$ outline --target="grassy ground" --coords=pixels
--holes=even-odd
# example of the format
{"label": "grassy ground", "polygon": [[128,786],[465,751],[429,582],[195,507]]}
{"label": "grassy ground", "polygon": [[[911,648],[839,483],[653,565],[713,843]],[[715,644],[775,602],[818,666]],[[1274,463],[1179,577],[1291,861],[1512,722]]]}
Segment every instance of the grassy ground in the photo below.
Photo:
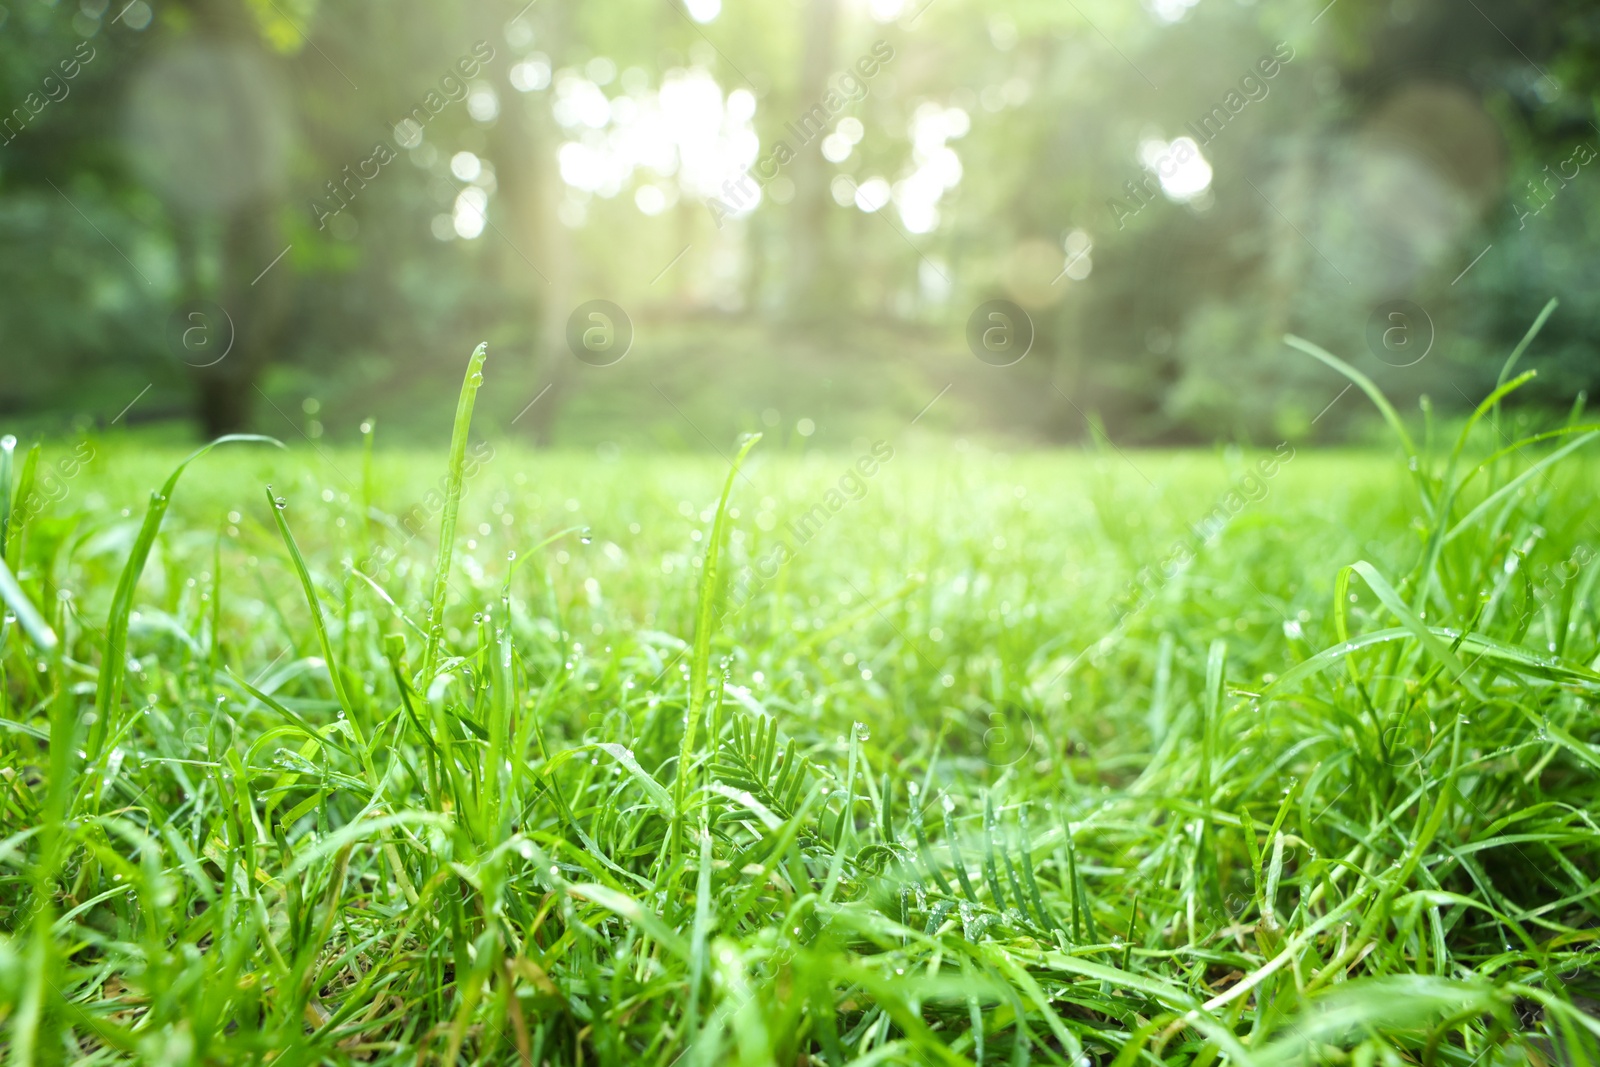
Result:
{"label": "grassy ground", "polygon": [[894,439],[828,455],[696,460],[535,455],[457,435],[455,463],[380,426],[374,454],[225,443],[151,500],[181,458],[106,440],[16,458],[6,555],[11,570],[0,697],[0,1027],[13,1062],[266,1063],[1069,1063],[1572,1063],[1594,1058],[1600,738],[1593,464],[1557,453],[1580,433],[1505,448],[1521,431],[1489,412],[1453,462],[1454,437],[1371,455],[1295,451],[1010,457]]}

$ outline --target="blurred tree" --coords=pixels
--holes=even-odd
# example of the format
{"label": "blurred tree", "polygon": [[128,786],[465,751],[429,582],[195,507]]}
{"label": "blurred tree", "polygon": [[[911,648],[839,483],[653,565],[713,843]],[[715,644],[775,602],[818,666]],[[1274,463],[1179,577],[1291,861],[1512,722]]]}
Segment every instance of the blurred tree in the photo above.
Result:
{"label": "blurred tree", "polygon": [[[1546,403],[1600,380],[1588,339],[1600,326],[1591,280],[1600,188],[1579,147],[1600,148],[1595,122],[1600,18],[1577,0],[1536,0],[1473,12],[1445,0],[1348,0],[1322,11],[1231,3],[829,0],[737,8],[716,3],[400,0],[387,12],[278,0],[80,0],[76,8],[20,4],[0,21],[0,85],[11,116],[0,141],[0,408],[48,420],[91,411],[107,422],[151,385],[127,420],[172,413],[188,397],[201,429],[350,427],[366,412],[433,419],[463,351],[489,338],[502,388],[482,398],[486,417],[541,441],[718,438],[763,409],[863,414],[876,404],[912,407],[958,379],[966,400],[928,418],[1048,440],[1081,439],[1094,417],[1118,440],[1157,442],[1348,431],[1360,405],[1323,410],[1329,375],[1281,347],[1284,330],[1308,333],[1360,363],[1403,396],[1428,391],[1446,409],[1480,395],[1507,349],[1550,294],[1565,302],[1540,343]],[[997,296],[1027,307],[1038,333],[1030,358],[1004,371],[975,364],[961,339],[971,309]],[[635,319],[635,352],[612,372],[583,366],[566,349],[566,319],[581,301],[613,299]],[[1440,354],[1413,368],[1386,366],[1364,338],[1374,307],[1399,296],[1429,308]],[[168,319],[197,298],[220,304],[233,324],[234,349],[214,367],[171,344]],[[749,134],[757,157],[783,138],[796,150],[752,210],[720,221],[705,202],[739,177]],[[895,59],[803,145],[790,129],[880,37]],[[1163,186],[1159,164],[1218,107],[1228,116],[1194,145],[1203,164]],[[715,110],[693,119],[662,105],[670,94]],[[494,56],[463,77],[455,64],[481,46]],[[1258,64],[1281,47],[1293,52],[1269,78]],[[321,397],[323,416],[301,420],[298,401]],[[425,130],[400,125],[424,106]]]}

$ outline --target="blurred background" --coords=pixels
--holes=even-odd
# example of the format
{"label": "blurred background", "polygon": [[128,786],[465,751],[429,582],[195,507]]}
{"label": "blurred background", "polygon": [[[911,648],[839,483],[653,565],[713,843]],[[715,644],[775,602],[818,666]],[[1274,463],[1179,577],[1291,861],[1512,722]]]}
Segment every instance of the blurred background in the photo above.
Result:
{"label": "blurred background", "polygon": [[1328,405],[1344,382],[1280,340],[1293,331],[1339,353],[1408,405],[1426,393],[1444,415],[1476,404],[1546,299],[1562,300],[1529,363],[1542,373],[1527,402],[1563,408],[1600,376],[1590,339],[1600,334],[1600,129],[1595,126],[1600,8],[1579,0],[765,0],[564,0],[343,4],[311,0],[9,0],[0,10],[0,415],[9,429],[61,434],[114,424],[179,438],[243,429],[341,443],[372,415],[388,440],[442,441],[469,352],[490,344],[479,427],[544,446],[702,450],[745,428],[835,443],[906,426],[1025,444],[1339,441],[1361,435],[1366,404]]}

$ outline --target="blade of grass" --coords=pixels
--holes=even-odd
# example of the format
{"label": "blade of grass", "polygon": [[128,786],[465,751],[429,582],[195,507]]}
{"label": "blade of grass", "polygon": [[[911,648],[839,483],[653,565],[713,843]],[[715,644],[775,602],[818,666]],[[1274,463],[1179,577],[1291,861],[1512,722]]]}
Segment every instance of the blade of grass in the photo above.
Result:
{"label": "blade of grass", "polygon": [[1417,455],[1415,446],[1394,408],[1370,378],[1316,344],[1292,334],[1288,334],[1283,338],[1287,344],[1310,355],[1336,370],[1358,386],[1371,399],[1400,441],[1408,458]]}
{"label": "blade of grass", "polygon": [[15,436],[7,434],[0,438],[0,558],[9,542],[9,530],[12,501],[13,456],[17,443]]}
{"label": "blade of grass", "polygon": [[[1497,387],[1507,381],[1518,362],[1542,329],[1559,304],[1558,298],[1551,298],[1544,306],[1532,324],[1507,358],[1500,371],[1496,381]],[[1497,397],[1493,407],[1493,423],[1498,433],[1499,427],[1500,409]]]}
{"label": "blade of grass", "polygon": [[[94,766],[100,758],[102,746],[112,723],[113,714],[119,705],[127,667],[126,643],[134,593],[180,478],[189,465],[220,445],[237,442],[257,442],[285,448],[279,440],[267,436],[238,434],[219,437],[189,455],[172,472],[160,490],[152,493],[145,517],[115,590],[106,625],[106,643],[97,686],[94,719],[90,727],[85,759],[87,766]],[[66,739],[69,745],[75,745],[75,739]]]}
{"label": "blade of grass", "polygon": [[10,607],[24,631],[40,651],[48,655],[56,650],[58,643],[56,635],[17,581],[6,561],[0,556],[0,599]]}
{"label": "blade of grass", "polygon": [[673,796],[674,813],[668,857],[676,857],[681,841],[683,813],[697,729],[705,705],[718,585],[720,555],[728,532],[728,501],[742,462],[762,437],[758,432],[745,438],[730,467],[718,504],[711,535],[705,554],[699,591],[695,631],[691,655],[689,688],[686,719],[680,747]]}
{"label": "blade of grass", "polygon": [[[266,496],[280,534],[287,548],[311,612],[313,625],[336,696],[354,737],[354,746],[376,803],[381,789],[382,781],[372,760],[371,749],[367,743],[358,712],[351,699],[343,678],[343,669],[330,641],[319,599],[308,568],[283,514],[287,504],[267,486]],[[393,843],[386,843],[383,848],[403,892],[412,905],[416,905],[418,898]]]}
{"label": "blade of grass", "polygon": [[1569,454],[1600,437],[1600,432],[1589,432],[1581,435],[1537,462],[1489,496],[1451,528],[1444,538],[1445,543],[1452,541],[1471,526],[1497,503],[1515,491],[1528,481]]}
{"label": "blade of grass", "polygon": [[447,474],[445,501],[441,519],[440,540],[429,613],[426,623],[428,637],[416,687],[419,692],[426,692],[431,684],[437,664],[439,648],[444,635],[444,614],[458,513],[462,495],[465,455],[476,394],[482,384],[487,345],[481,342],[470,357],[459,396],[452,433]]}

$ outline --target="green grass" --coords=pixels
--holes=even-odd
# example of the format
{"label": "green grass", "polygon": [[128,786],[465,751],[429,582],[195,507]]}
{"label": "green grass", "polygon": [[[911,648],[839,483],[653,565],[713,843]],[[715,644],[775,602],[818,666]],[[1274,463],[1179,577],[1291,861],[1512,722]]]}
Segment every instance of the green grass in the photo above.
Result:
{"label": "green grass", "polygon": [[590,457],[472,446],[460,420],[449,460],[380,425],[372,454],[228,442],[167,482],[182,457],[107,438],[69,475],[66,446],[0,466],[13,491],[0,589],[11,606],[0,641],[0,1034],[11,1062],[713,1064],[980,1063],[1579,1063],[1596,1058],[1600,732],[1593,461],[1566,449],[1589,431],[1507,446],[1538,430],[1489,405],[1461,441],[1408,419],[1418,456],[1297,450],[1006,456],[905,435],[840,454],[735,458]]}

